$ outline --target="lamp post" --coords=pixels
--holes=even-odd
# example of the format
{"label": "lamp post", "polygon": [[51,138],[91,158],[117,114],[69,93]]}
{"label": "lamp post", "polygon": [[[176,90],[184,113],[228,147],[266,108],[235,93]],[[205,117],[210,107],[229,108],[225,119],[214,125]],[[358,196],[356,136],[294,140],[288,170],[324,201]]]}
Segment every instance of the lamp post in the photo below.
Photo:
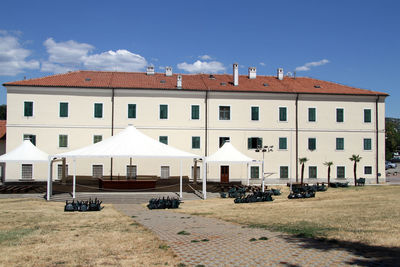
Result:
{"label": "lamp post", "polygon": [[262,192],[266,191],[265,190],[265,188],[264,183],[265,185],[264,179],[265,175],[264,174],[264,156],[265,152],[273,152],[273,146],[267,146],[261,147],[263,146],[258,146],[255,152],[262,152],[262,183]]}

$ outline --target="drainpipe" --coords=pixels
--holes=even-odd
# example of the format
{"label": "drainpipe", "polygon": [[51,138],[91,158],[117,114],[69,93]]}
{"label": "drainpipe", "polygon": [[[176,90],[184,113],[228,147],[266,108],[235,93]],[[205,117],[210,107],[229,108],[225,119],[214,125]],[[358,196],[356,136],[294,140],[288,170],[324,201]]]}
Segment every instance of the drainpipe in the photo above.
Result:
{"label": "drainpipe", "polygon": [[206,90],[205,99],[205,157],[207,157],[208,153],[208,90]]}
{"label": "drainpipe", "polygon": [[299,94],[296,94],[295,109],[295,124],[296,146],[296,182],[298,182],[298,157],[299,159],[298,152],[298,102]]}
{"label": "drainpipe", "polygon": [[378,169],[379,165],[379,152],[378,154],[379,146],[379,135],[378,118],[378,108],[379,96],[377,96],[375,103],[375,125],[376,145],[376,179],[376,183],[379,184],[379,179],[378,175],[379,171]]}
{"label": "drainpipe", "polygon": [[[114,102],[115,90],[116,89],[112,88],[112,96],[111,100],[112,104],[111,117],[111,136],[113,136],[114,130]],[[113,158],[111,158],[110,161],[110,180],[113,180]]]}

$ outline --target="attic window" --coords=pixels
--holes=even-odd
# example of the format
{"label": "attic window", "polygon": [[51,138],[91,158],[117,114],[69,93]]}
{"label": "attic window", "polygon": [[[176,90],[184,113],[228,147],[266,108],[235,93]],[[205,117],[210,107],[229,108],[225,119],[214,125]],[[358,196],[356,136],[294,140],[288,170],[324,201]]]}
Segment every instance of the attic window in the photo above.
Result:
{"label": "attic window", "polygon": [[212,74],[210,74],[209,77],[209,79],[215,80],[216,79],[214,75]]}
{"label": "attic window", "polygon": [[263,86],[268,87],[270,85],[267,83],[263,83]]}
{"label": "attic window", "polygon": [[166,83],[166,81],[164,80],[160,80],[160,83]]}
{"label": "attic window", "polygon": [[85,78],[85,81],[91,81],[91,78]]}
{"label": "attic window", "polygon": [[227,84],[225,82],[221,82],[220,85],[225,86]]}
{"label": "attic window", "polygon": [[321,86],[319,85],[314,85],[314,88],[321,88]]}

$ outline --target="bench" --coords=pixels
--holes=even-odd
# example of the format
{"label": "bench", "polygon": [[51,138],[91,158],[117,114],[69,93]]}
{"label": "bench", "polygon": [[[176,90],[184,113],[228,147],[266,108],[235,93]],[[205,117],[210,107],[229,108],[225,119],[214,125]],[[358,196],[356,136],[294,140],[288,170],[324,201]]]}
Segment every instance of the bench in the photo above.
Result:
{"label": "bench", "polygon": [[358,186],[364,186],[365,184],[365,178],[360,178],[356,180],[357,187]]}

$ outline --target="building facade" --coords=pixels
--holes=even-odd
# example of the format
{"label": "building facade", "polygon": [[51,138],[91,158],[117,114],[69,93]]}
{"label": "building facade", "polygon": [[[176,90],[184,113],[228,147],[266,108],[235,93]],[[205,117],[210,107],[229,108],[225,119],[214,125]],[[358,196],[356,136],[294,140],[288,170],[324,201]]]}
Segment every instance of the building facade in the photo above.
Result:
{"label": "building facade", "polygon": [[[24,138],[29,138],[42,150],[52,155],[83,147],[111,136],[129,125],[133,125],[148,136],[177,148],[203,157],[213,154],[227,139],[242,153],[257,160],[262,159],[262,153],[255,152],[258,146],[273,146],[272,151],[264,154],[266,183],[287,183],[291,177],[294,181],[301,176],[298,158],[307,157],[304,174],[305,182],[326,182],[327,172],[326,161],[332,161],[331,176],[332,181],[353,181],[353,163],[348,158],[357,153],[363,158],[358,165],[357,177],[365,177],[368,183],[385,180],[384,162],[385,148],[385,99],[387,94],[304,77],[284,77],[282,68],[278,70],[277,76],[257,76],[255,68],[249,68],[249,75],[239,75],[236,63],[233,68],[233,75],[223,74],[207,75],[209,74],[183,75],[172,74],[172,68],[167,68],[165,73],[155,73],[151,67],[144,73],[81,71],[3,84],[7,89],[7,152],[20,144]],[[164,178],[179,175],[179,161],[171,159],[161,160],[137,159],[100,159],[79,160],[76,174],[95,177],[110,176],[154,175]],[[232,181],[247,179],[247,166],[231,165],[227,168],[210,164],[207,169],[207,179],[213,181],[227,180]],[[30,179],[29,175],[23,175],[30,167],[19,164],[6,164],[6,180]],[[32,178],[38,181],[47,179],[47,164],[38,164],[33,167]],[[259,163],[250,167],[251,183],[259,184],[262,173]],[[193,161],[185,161],[183,175],[193,177]],[[60,167],[55,167],[53,177],[59,177]]]}

